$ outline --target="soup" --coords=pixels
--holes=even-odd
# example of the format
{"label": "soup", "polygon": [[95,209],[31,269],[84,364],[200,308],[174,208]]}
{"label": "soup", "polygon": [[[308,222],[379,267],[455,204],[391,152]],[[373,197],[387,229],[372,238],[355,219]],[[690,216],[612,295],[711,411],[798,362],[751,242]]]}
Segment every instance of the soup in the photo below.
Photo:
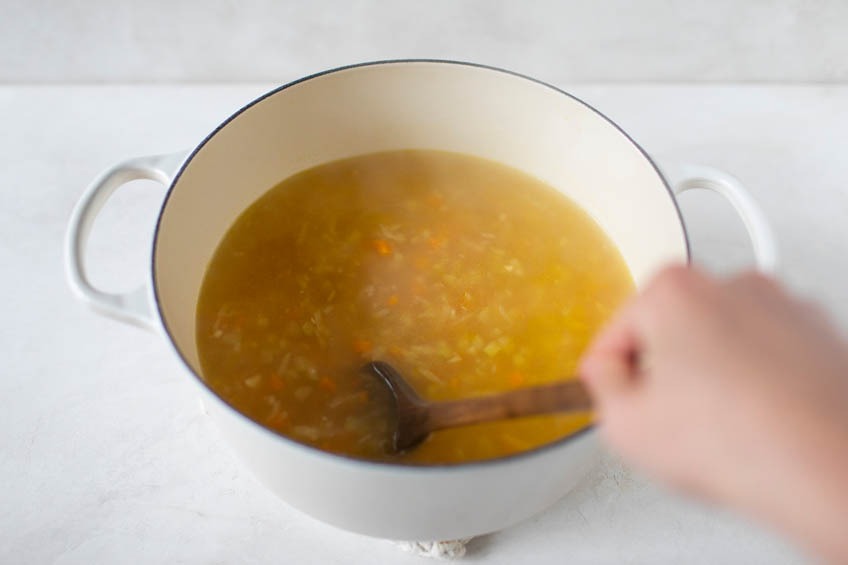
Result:
{"label": "soup", "polygon": [[587,342],[634,288],[627,266],[607,236],[581,208],[555,189],[515,169],[476,157],[439,151],[407,150],[365,155],[320,165],[283,180],[243,212],[222,239],[207,269],[197,306],[196,334],[203,379],[224,400],[254,420],[282,434],[324,450],[361,458],[410,463],[455,463],[504,456],[548,443],[585,427],[592,419],[589,413],[544,415],[435,432],[417,448],[398,454],[389,454],[391,413],[384,389],[360,368],[370,360],[385,360],[397,368],[424,399],[442,401],[495,393],[572,378]]}

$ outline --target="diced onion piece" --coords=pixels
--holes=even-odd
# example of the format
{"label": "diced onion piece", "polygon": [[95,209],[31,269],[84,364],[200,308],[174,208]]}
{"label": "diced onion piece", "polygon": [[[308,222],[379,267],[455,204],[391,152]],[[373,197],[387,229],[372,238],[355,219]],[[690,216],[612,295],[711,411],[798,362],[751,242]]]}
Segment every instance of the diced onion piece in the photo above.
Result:
{"label": "diced onion piece", "polygon": [[294,394],[296,399],[301,402],[305,401],[312,393],[312,387],[308,386],[301,386],[296,389]]}
{"label": "diced onion piece", "polygon": [[490,357],[494,356],[500,351],[502,347],[499,342],[499,340],[494,340],[487,344],[483,349],[484,353],[485,353]]}
{"label": "diced onion piece", "polygon": [[291,432],[297,437],[311,441],[314,441],[320,438],[321,436],[320,430],[316,427],[303,425],[298,425],[291,428]]}

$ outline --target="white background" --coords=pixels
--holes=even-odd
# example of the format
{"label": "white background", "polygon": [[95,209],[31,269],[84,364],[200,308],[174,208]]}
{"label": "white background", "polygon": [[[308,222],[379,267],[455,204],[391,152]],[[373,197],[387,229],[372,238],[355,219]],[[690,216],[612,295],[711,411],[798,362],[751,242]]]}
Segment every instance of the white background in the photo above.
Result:
{"label": "white background", "polygon": [[280,81],[347,63],[388,58],[421,57],[460,59],[510,68],[559,84],[571,81],[807,81],[831,83],[848,80],[848,43],[845,39],[848,4],[842,0],[524,0],[336,1],[148,0],[144,1],[112,0],[6,0],[0,23],[0,80],[43,82]]}
{"label": "white background", "polygon": [[[795,291],[821,304],[841,325],[848,327],[846,219],[848,215],[848,40],[848,2],[815,1],[377,2],[113,2],[95,0],[87,2],[0,2],[0,290],[5,299],[0,334],[0,563],[419,563],[390,544],[334,530],[301,515],[267,493],[231,455],[201,411],[190,383],[159,337],[94,315],[73,300],[63,281],[61,241],[70,210],[86,184],[100,171],[123,158],[190,148],[232,111],[277,84],[329,67],[366,60],[405,57],[444,57],[499,65],[549,81],[600,108],[654,155],[717,166],[740,177],[763,207],[778,236],[783,263],[780,277]],[[661,490],[609,457],[579,487],[543,515],[511,529],[472,541],[467,560],[485,563],[798,563],[805,558],[770,532],[727,513],[703,507]],[[92,235],[90,265],[93,281],[110,289],[130,289],[145,275],[152,224],[163,190],[152,183],[135,182],[119,192],[107,206]],[[722,273],[742,267],[751,259],[740,222],[723,202],[709,195],[687,194],[682,201],[696,260]]]}

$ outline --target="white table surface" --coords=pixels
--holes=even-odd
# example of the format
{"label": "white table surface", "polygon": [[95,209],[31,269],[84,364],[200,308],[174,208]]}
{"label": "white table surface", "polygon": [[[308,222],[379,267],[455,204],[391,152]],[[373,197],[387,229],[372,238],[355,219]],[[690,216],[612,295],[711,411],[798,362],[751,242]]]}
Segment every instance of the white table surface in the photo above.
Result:
{"label": "white table surface", "polygon": [[[0,87],[0,251],[2,307],[0,385],[0,563],[421,563],[421,558],[405,554],[389,543],[339,531],[308,518],[270,495],[232,455],[202,412],[190,382],[159,336],[94,315],[73,300],[63,280],[62,239],[70,210],[86,184],[103,169],[123,158],[190,148],[228,114],[272,85]],[[846,220],[848,212],[848,87],[800,86],[579,85],[560,85],[600,108],[629,131],[650,152],[721,167],[743,179],[764,208],[778,235],[783,261],[782,278],[796,290],[824,304],[844,327],[848,325]],[[768,532],[740,518],[681,499],[637,476],[609,456],[579,487],[545,513],[518,526],[471,542],[467,560],[484,563],[803,563],[803,555]],[[129,289],[143,278],[154,216],[164,190],[152,183],[136,182],[119,192],[105,210],[92,235],[91,270],[95,281],[111,289]],[[718,198],[687,194],[683,202],[697,260],[724,272],[750,260],[741,224]]]}

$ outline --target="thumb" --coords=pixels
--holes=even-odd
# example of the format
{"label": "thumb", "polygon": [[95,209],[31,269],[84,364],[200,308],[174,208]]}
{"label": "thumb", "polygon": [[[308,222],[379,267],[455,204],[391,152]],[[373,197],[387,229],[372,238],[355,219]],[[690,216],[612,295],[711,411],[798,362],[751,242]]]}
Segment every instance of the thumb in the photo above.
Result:
{"label": "thumb", "polygon": [[606,328],[602,330],[585,353],[579,368],[579,375],[597,404],[602,402],[608,397],[620,394],[631,388],[634,384],[635,362],[639,350],[636,325],[634,321],[633,308],[632,304],[622,310]]}
{"label": "thumb", "polygon": [[598,351],[590,354],[581,362],[580,377],[586,386],[595,403],[599,404],[627,392],[633,387],[633,381],[634,371],[631,356],[618,351]]}

